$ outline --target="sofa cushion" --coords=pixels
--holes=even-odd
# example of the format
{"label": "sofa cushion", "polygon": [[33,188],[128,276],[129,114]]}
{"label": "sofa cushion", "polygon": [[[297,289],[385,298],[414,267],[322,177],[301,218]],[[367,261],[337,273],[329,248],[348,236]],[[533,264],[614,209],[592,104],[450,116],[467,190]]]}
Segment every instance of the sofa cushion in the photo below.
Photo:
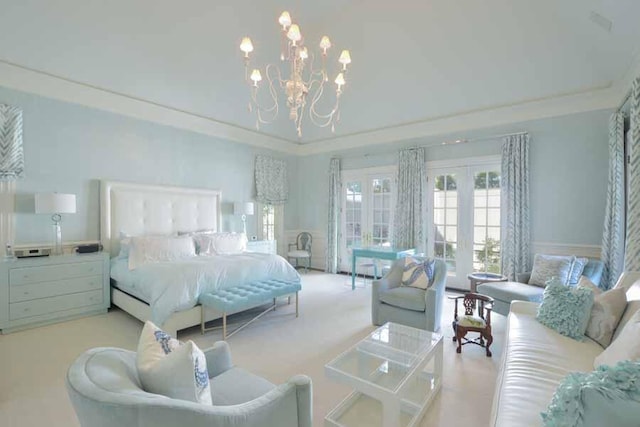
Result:
{"label": "sofa cushion", "polygon": [[493,283],[486,283],[478,285],[477,289],[479,293],[490,296],[497,300],[511,302],[509,301],[518,300],[536,302],[541,302],[544,289],[539,287],[517,282],[495,282]]}
{"label": "sofa cushion", "polygon": [[407,286],[400,286],[381,293],[380,293],[379,298],[383,303],[409,310],[420,311],[424,312],[426,310],[425,291],[421,289]]}
{"label": "sofa cushion", "polygon": [[253,374],[241,368],[234,367],[217,376],[213,377],[210,382],[211,386],[212,404],[218,406],[223,406],[241,404],[257,398],[274,389],[275,385],[263,378]]}
{"label": "sofa cushion", "polygon": [[553,278],[565,285],[569,283],[569,279],[571,271],[575,258],[574,256],[560,256],[554,255],[536,254],[534,260],[534,264],[528,284],[538,286],[544,287],[547,281]]}
{"label": "sofa cushion", "polygon": [[589,260],[588,258],[576,257],[573,262],[570,274],[568,283],[571,285],[576,285],[579,281],[585,267]]}
{"label": "sofa cushion", "polygon": [[583,287],[572,288],[562,284],[558,281],[552,281],[546,286],[543,296],[543,300],[538,310],[537,317],[538,321],[561,334],[578,340],[582,340],[588,325],[594,300],[593,290]]}
{"label": "sofa cushion", "polygon": [[507,334],[503,351],[503,364],[497,386],[493,412],[494,418],[492,425],[503,427],[528,427],[541,425],[540,413],[547,407],[559,383],[571,372],[588,372],[593,370],[593,359],[603,351],[601,346],[589,338],[579,341],[561,335],[536,321],[537,304],[525,302],[512,303],[511,312],[508,318]]}
{"label": "sofa cushion", "polygon": [[594,360],[594,368],[603,365],[607,365],[612,366],[621,361],[626,360],[640,360],[640,340],[637,339],[640,334],[640,311],[636,311],[633,317],[627,322],[619,336]]}
{"label": "sofa cushion", "polygon": [[585,334],[597,342],[604,347],[607,347],[611,342],[613,334],[626,308],[627,304],[626,294],[624,288],[615,288],[604,292],[594,284],[586,277],[582,276],[577,287],[585,287],[592,290],[595,296],[588,325]]}

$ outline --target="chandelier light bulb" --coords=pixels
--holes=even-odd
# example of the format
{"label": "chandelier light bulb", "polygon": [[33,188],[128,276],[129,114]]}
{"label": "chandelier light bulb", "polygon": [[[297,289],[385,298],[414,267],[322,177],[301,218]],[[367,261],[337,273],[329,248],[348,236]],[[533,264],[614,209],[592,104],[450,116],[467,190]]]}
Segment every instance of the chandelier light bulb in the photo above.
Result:
{"label": "chandelier light bulb", "polygon": [[326,54],[327,50],[328,49],[332,46],[331,43],[330,39],[326,36],[323,36],[321,39],[319,46],[323,50],[323,54],[327,55]]}
{"label": "chandelier light bulb", "polygon": [[300,50],[300,51],[299,55],[302,60],[307,59],[309,55],[308,54],[308,50],[306,46]]}
{"label": "chandelier light bulb", "polygon": [[250,38],[248,37],[244,37],[241,42],[240,47],[241,51],[245,53],[245,58],[248,58],[250,52],[254,50],[252,42]]}
{"label": "chandelier light bulb", "polygon": [[283,11],[278,20],[279,24],[283,27],[283,31],[286,31],[289,26],[291,26],[292,21],[290,15],[288,11]]}
{"label": "chandelier light bulb", "polygon": [[338,61],[343,65],[343,70],[346,70],[346,66],[351,63],[351,59],[350,54],[348,50],[343,50],[341,53],[341,54]]}
{"label": "chandelier light bulb", "polygon": [[297,24],[292,24],[289,29],[287,33],[287,36],[289,40],[291,40],[293,45],[295,46],[297,42],[301,40],[302,38],[299,27]]}
{"label": "chandelier light bulb", "polygon": [[339,73],[335,80],[335,82],[339,88],[337,90],[339,94],[341,91],[342,86],[346,84],[343,73]]}
{"label": "chandelier light bulb", "polygon": [[251,75],[250,79],[254,82],[253,86],[257,88],[258,82],[262,80],[262,77],[259,69],[254,69],[251,74]]}

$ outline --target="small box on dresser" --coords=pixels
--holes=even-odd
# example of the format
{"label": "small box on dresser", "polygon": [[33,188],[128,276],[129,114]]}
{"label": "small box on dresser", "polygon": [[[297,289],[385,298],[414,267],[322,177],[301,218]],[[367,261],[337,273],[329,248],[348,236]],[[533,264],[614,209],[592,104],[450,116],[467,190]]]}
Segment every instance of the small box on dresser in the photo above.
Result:
{"label": "small box on dresser", "polygon": [[109,255],[105,252],[98,253],[66,255],[35,258],[28,258],[0,261],[0,329],[5,333],[28,328],[94,314],[105,313],[110,305]]}

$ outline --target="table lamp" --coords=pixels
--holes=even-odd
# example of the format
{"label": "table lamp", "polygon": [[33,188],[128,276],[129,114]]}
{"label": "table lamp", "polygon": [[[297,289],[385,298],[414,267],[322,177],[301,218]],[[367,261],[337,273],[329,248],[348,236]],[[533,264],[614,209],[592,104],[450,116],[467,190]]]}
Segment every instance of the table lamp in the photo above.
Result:
{"label": "table lamp", "polygon": [[61,227],[60,229],[61,214],[66,213],[76,213],[76,198],[75,194],[49,193],[39,193],[35,195],[35,213],[40,214],[52,214],[52,217],[54,229],[54,246],[52,251],[54,255],[60,255],[63,253],[62,248]]}
{"label": "table lamp", "polygon": [[234,215],[241,215],[243,223],[243,231],[246,236],[246,215],[254,215],[254,202],[234,202]]}

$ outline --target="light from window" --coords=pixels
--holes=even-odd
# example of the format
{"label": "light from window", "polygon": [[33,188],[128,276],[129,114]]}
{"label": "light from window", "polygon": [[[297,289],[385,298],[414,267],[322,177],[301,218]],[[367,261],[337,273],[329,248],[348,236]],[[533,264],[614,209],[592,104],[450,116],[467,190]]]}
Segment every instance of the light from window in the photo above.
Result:
{"label": "light from window", "polygon": [[475,174],[474,185],[474,251],[473,268],[475,272],[483,272],[500,273],[500,173],[495,171],[487,171]]}
{"label": "light from window", "polygon": [[262,210],[262,235],[264,240],[275,240],[275,209],[274,205],[268,204],[264,204]]}
{"label": "light from window", "polygon": [[434,219],[433,221],[435,229],[434,236],[434,253],[436,258],[444,260],[448,267],[449,272],[456,272],[456,256],[458,237],[458,193],[456,175],[451,173],[450,175],[440,175],[435,177],[434,198]]}

